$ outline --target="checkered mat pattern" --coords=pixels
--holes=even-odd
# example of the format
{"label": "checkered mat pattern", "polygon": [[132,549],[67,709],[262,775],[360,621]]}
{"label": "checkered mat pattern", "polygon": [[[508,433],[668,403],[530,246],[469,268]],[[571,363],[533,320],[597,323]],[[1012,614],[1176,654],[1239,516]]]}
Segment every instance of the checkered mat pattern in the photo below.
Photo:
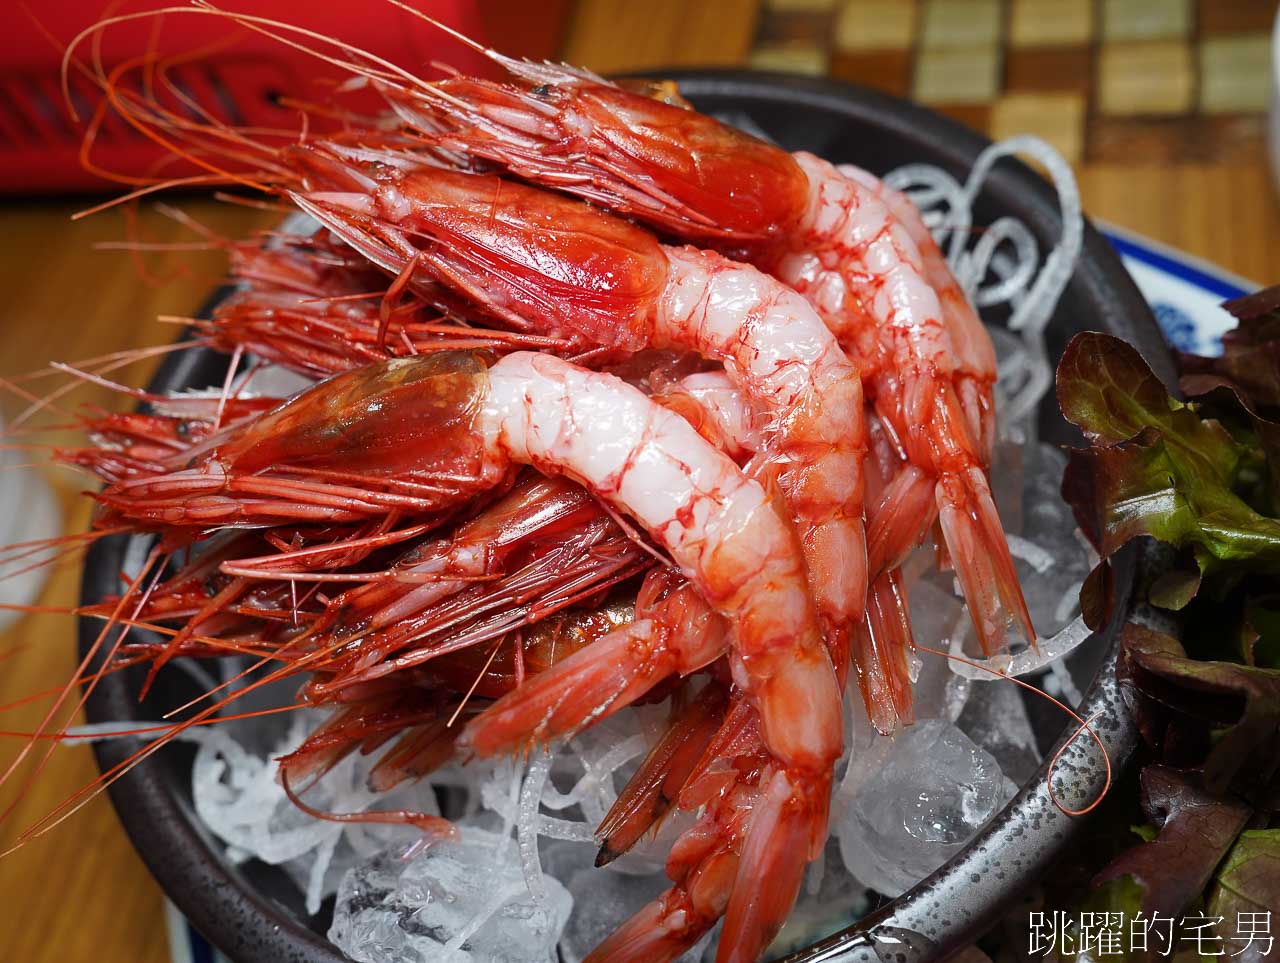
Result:
{"label": "checkered mat pattern", "polygon": [[1040,135],[1072,161],[1135,163],[1229,160],[1242,153],[1262,152],[1271,79],[1270,30],[1277,8],[1276,0],[764,0],[751,57],[752,66],[830,76],[912,98],[997,138],[1023,132]]}

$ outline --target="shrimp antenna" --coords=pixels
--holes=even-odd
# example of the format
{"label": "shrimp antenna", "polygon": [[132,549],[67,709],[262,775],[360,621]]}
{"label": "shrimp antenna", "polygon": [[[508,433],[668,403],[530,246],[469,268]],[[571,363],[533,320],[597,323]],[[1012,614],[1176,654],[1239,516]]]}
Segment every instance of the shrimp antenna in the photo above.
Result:
{"label": "shrimp antenna", "polygon": [[[94,730],[87,732],[82,730],[92,728],[93,724],[71,728],[64,732],[52,733],[37,733],[8,730],[0,730],[0,737],[11,738],[33,738],[58,741],[68,744],[129,737],[141,737],[166,732],[174,728],[174,723],[144,723],[134,728],[111,731]],[[220,716],[201,720],[195,725],[210,726],[228,722],[262,717],[310,708],[308,703],[295,703]]]}
{"label": "shrimp antenna", "polygon": [[565,74],[610,86],[614,86],[611,82],[584,68],[570,66],[566,64],[538,63],[525,59],[517,59],[485,46],[452,27],[437,20],[403,0],[383,0],[388,3],[431,25],[489,59],[499,64],[513,75],[546,82],[555,82],[562,79]]}
{"label": "shrimp antenna", "polygon": [[75,50],[89,38],[112,26],[174,14],[217,16],[231,20],[247,28],[270,37],[318,58],[372,78],[380,71],[336,58],[271,32],[267,27],[294,33],[332,46],[385,68],[394,75],[398,75],[415,84],[422,84],[421,80],[402,68],[354,46],[316,32],[265,17],[226,11],[202,0],[193,0],[191,6],[173,6],[107,17],[87,27],[75,36],[65,48],[61,68],[62,93],[73,118],[79,122],[69,84],[69,76]]}
{"label": "shrimp antenna", "polygon": [[[208,14],[228,18],[250,30],[269,37],[307,54],[371,80],[385,80],[388,75],[401,78],[412,86],[425,86],[425,82],[414,74],[385,59],[356,46],[311,30],[269,18],[223,10],[206,0],[191,0],[191,8],[176,8],[180,12]],[[284,31],[324,43],[367,62],[368,64],[355,63],[331,56],[273,31]]]}
{"label": "shrimp antenna", "polygon": [[[134,766],[155,753],[193,726],[202,724],[235,700],[270,683],[305,670],[339,649],[345,642],[340,640],[331,645],[304,654],[293,664],[286,665],[250,682],[243,688],[201,711],[194,717],[174,723],[169,730],[99,776],[94,782],[70,795],[51,811],[20,834],[16,843],[0,853],[0,858],[19,848],[31,839],[43,835],[71,816],[101,791],[111,785]],[[10,773],[35,743],[29,743],[9,768]],[[0,817],[1,822],[17,805],[16,800]],[[107,670],[105,666],[93,676],[94,682]],[[154,549],[148,564],[154,564],[157,553]],[[74,686],[74,679],[63,691],[65,695]],[[115,621],[114,617],[104,630],[104,634]],[[129,599],[127,594],[121,601],[120,607]],[[135,587],[141,580],[140,576],[134,582]],[[53,748],[45,756],[46,763]],[[82,665],[92,656],[91,651]]]}

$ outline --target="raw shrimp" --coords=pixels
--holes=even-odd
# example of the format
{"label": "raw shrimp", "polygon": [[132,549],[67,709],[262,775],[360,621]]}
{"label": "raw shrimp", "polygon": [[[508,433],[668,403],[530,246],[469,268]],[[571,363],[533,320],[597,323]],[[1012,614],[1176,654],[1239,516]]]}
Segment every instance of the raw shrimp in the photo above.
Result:
{"label": "raw shrimp", "polygon": [[860,376],[817,315],[795,292],[750,267],[701,250],[660,246],[650,234],[580,203],[493,177],[418,167],[373,151],[294,149],[292,154],[308,174],[308,190],[293,199],[345,241],[387,270],[433,278],[469,300],[473,306],[516,328],[627,355],[643,348],[681,347],[719,361],[753,405],[753,416],[768,436],[768,456],[781,469],[778,479],[799,524],[815,597],[831,631],[842,632],[861,615],[866,591],[865,545],[862,528],[861,463],[865,447]]}
{"label": "raw shrimp", "polygon": [[[850,640],[853,650],[852,666],[856,672],[870,721],[882,732],[888,733],[911,720],[911,685],[907,661],[915,646],[907,613],[906,592],[900,570],[895,567],[881,572],[870,582],[866,617],[854,626]],[[664,405],[682,413],[703,435],[726,451],[744,458],[760,450],[761,442],[748,423],[744,398],[720,371],[686,375],[655,396]],[[867,495],[869,504],[877,505],[895,472],[902,466],[883,451],[884,445],[866,460]],[[841,669],[840,680],[843,687],[843,670],[851,662],[843,652],[832,652],[833,663]]]}
{"label": "raw shrimp", "polygon": [[[303,208],[376,264],[421,288],[430,280],[451,295],[444,307],[460,302],[512,327],[580,344],[596,358],[670,344],[691,347],[722,362],[752,402],[753,418],[768,438],[768,456],[798,524],[825,633],[846,635],[865,609],[866,547],[862,518],[861,467],[865,441],[860,376],[811,308],[790,289],[745,266],[693,249],[662,248],[647,234],[588,207],[488,177],[446,172],[404,149],[404,137],[381,131],[369,146],[352,136],[281,150],[219,125],[198,123],[165,111],[158,103],[119,94],[106,83],[115,103],[136,126],[160,128],[205,152],[226,141],[225,155],[239,162],[256,152],[264,165],[258,180],[227,176],[281,192],[301,179],[304,190],[287,192]],[[232,18],[263,31],[292,28],[260,18]]]}
{"label": "raw shrimp", "polygon": [[839,173],[863,185],[880,197],[917,247],[921,258],[924,276],[939,298],[943,317],[955,354],[954,375],[968,423],[970,438],[979,444],[985,464],[989,466],[995,442],[995,432],[993,391],[997,370],[994,346],[974,308],[966,297],[915,204],[903,193],[893,189],[869,172],[850,164],[842,164],[835,167]]}
{"label": "raw shrimp", "polygon": [[[437,496],[433,507],[441,510],[504,482],[515,464],[532,464],[544,473],[572,478],[618,510],[635,517],[730,627],[732,676],[759,715],[760,732],[774,769],[775,802],[807,840],[824,837],[832,766],[841,749],[840,689],[824,645],[793,531],[763,485],[751,479],[678,417],[611,375],[589,372],[547,355],[514,352],[487,369],[476,354],[442,353],[388,362],[338,375],[310,388],[212,448],[200,464],[177,474],[209,472],[218,477],[282,468],[314,474],[348,464],[361,471],[405,472],[418,462],[431,462],[431,475],[451,480],[452,494]],[[801,868],[815,850],[807,845],[784,854]],[[759,860],[778,858],[761,843]],[[759,876],[744,869],[754,888]]]}
{"label": "raw shrimp", "polygon": [[[327,598],[319,611],[308,595],[299,606],[295,578],[320,583],[339,560],[349,566],[375,549],[416,537],[423,525],[397,531],[342,533],[321,539],[316,531],[274,532],[275,543],[289,550],[262,551],[272,546],[233,541],[208,552],[151,591],[137,615],[142,619],[190,617],[182,636],[161,647],[162,658],[207,651],[211,635],[244,632],[247,617],[266,621],[249,649],[268,652],[279,634],[294,653],[331,648],[347,639],[360,639],[320,665],[308,665],[317,676],[306,691],[319,702],[428,663],[434,672],[441,655],[460,653],[605,589],[653,564],[653,560],[613,520],[590,494],[566,480],[530,474],[509,493],[459,526],[449,537],[417,543],[387,570],[368,574],[368,581]],[[180,403],[188,418],[159,415],[106,416],[92,423],[100,447],[63,454],[64,459],[92,465],[104,477],[148,478],[160,486],[164,467],[139,460],[143,444],[171,460],[190,461],[194,447],[207,436],[209,421],[197,418],[215,403],[192,398]],[[713,622],[722,623],[686,584],[681,595]],[[408,380],[439,396],[442,376]],[[263,406],[277,407],[269,398],[235,402],[261,414]],[[156,646],[133,646],[128,655],[156,659]],[[369,392],[375,405],[389,396],[386,384]],[[423,359],[416,366],[440,374],[433,363]],[[137,463],[129,473],[120,468],[126,457]],[[257,434],[270,434],[272,421]]]}
{"label": "raw shrimp", "polygon": [[601,638],[594,646],[559,662],[555,667],[508,693],[470,722],[464,743],[482,757],[519,750],[535,739],[544,740],[576,731],[628,706],[670,675],[687,675],[709,665],[730,651],[729,629],[725,619],[711,610],[690,583],[681,580],[668,570],[656,569],[647,576],[636,601],[634,619]]}
{"label": "raw shrimp", "polygon": [[344,245],[314,237],[266,235],[258,240],[233,244],[226,241],[236,291],[218,304],[210,318],[192,319],[192,325],[218,349],[231,353],[238,349],[266,361],[281,364],[308,376],[321,377],[390,357],[453,349],[486,348],[491,350],[556,349],[564,347],[557,339],[526,336],[465,325],[457,315],[447,320],[426,306],[422,299],[394,282]]}
{"label": "raw shrimp", "polygon": [[[699,596],[651,572],[637,601],[637,621],[606,637],[591,654],[566,661],[480,714],[470,725],[469,743],[483,755],[519,749],[533,739],[548,739],[573,732],[581,726],[620,709],[672,672],[684,675],[703,667],[726,650],[728,643],[718,622],[710,620]],[[858,655],[854,663],[872,722],[883,731],[892,731],[901,722],[910,721],[910,682],[906,664],[913,646],[901,579],[896,570],[880,575],[872,586],[866,621],[854,626],[849,638]],[[722,371],[690,374],[661,389],[654,399],[680,414],[714,444],[745,459],[756,453],[762,439],[750,428],[747,402]],[[829,651],[841,687],[850,662],[843,636],[828,636]]]}
{"label": "raw shrimp", "polygon": [[[636,913],[587,957],[591,963],[651,963],[675,959],[700,939],[722,915],[725,921],[717,955],[718,963],[755,961],[772,941],[798,896],[804,865],[788,854],[802,850],[815,855],[825,840],[807,835],[808,826],[793,816],[787,782],[763,744],[756,715],[741,698],[732,698],[717,730],[707,740],[705,728],[724,707],[712,684],[675,724],[686,724],[684,740],[674,726],[642,765],[638,774],[653,768],[655,776],[633,793],[629,786],[602,825],[602,855],[619,853],[665,811],[661,794],[678,790],[676,804],[682,810],[699,813],[696,822],[675,841],[665,868],[674,886]],[[681,751],[694,749],[706,745],[692,767]],[[655,778],[664,767],[670,780]]]}
{"label": "raw shrimp", "polygon": [[794,557],[789,527],[774,509],[764,488],[746,478],[731,461],[701,440],[687,423],[610,376],[587,373],[543,355],[516,353],[491,368],[483,418],[487,454],[531,462],[541,470],[565,472],[642,523],[712,606],[731,621],[736,678],[758,706],[768,746],[785,763],[826,779],[840,745],[840,711],[835,676],[814,623],[803,570]]}
{"label": "raw shrimp", "polygon": [[[142,620],[188,618],[183,634],[161,647],[130,645],[128,656],[163,661],[177,654],[221,654],[210,646],[213,636],[250,635],[253,641],[232,642],[232,651],[269,652],[283,638],[293,653],[327,648],[346,638],[360,638],[360,644],[309,668],[318,675],[307,691],[317,702],[487,641],[595,595],[653,565],[653,560],[584,489],[567,481],[527,473],[514,489],[458,526],[447,538],[422,540],[432,524],[390,525],[384,519],[369,527],[272,529],[267,543],[254,538],[226,539],[152,589],[135,615]],[[103,415],[86,422],[96,446],[56,452],[60,460],[86,466],[108,481],[146,477],[158,484],[168,462],[187,463],[210,435],[220,400],[187,395],[180,399],[150,398],[154,406],[183,413]],[[327,575],[337,567],[351,566],[375,551],[406,542],[413,546],[384,571],[367,573],[367,583],[335,592],[356,577],[345,571],[339,583],[324,585]],[[278,399],[231,397],[221,400],[222,416],[238,427],[280,405]],[[319,608],[314,593],[296,591],[299,581],[324,587]]]}
{"label": "raw shrimp", "polygon": [[[310,518],[357,524],[404,515],[433,517],[512,481],[516,463],[571,477],[642,525],[690,580],[657,600],[706,598],[724,624],[738,695],[702,766],[684,788],[682,804],[706,806],[701,830],[684,836],[673,855],[677,890],[692,897],[690,922],[704,928],[723,910],[728,916],[722,959],[757,955],[769,941],[793,899],[804,864],[823,842],[831,764],[839,750],[839,693],[846,662],[833,666],[823,646],[857,617],[867,581],[862,523],[863,404],[856,369],[809,307],[753,270],[692,249],[661,248],[643,232],[491,177],[428,171],[381,149],[348,144],[282,151],[280,162],[305,178],[295,198],[365,255],[422,293],[434,281],[470,308],[515,329],[565,341],[595,359],[621,357],[645,346],[690,345],[725,364],[751,413],[738,425],[708,417],[723,437],[748,437],[759,481],[740,471],[679,420],[606,380],[541,356],[511,355],[483,374],[464,364],[458,386],[433,393],[418,373],[438,374],[453,359],[402,361],[337,377],[232,435],[206,438],[193,466],[167,461],[161,474],[106,501],[121,519],[196,529],[274,523],[293,490],[251,489],[258,500],[246,508],[245,487],[263,483],[315,484],[302,501]],[[759,263],[774,267],[799,227],[786,219],[810,202],[805,181],[788,195],[776,177],[751,184],[727,180],[729,198],[768,195],[769,230],[754,237]],[[903,376],[876,329],[864,322],[846,343],[877,379]],[[817,620],[786,517],[769,496],[773,464],[800,526],[823,624]],[[796,163],[770,147],[758,155],[785,175]],[[664,933],[685,913],[678,900],[660,913]],[[953,465],[924,473],[931,497]],[[706,632],[707,648],[684,666],[724,649],[724,641]],[[876,403],[904,405],[878,380]]]}
{"label": "raw shrimp", "polygon": [[925,511],[897,511],[883,516],[868,534],[870,574],[894,567],[938,517],[984,650],[1001,645],[1009,620],[1030,640],[1035,637],[984,473],[993,420],[994,355],[982,329],[948,323],[948,314],[929,281],[929,267],[914,238],[872,188],[808,153],[792,155],[682,106],[623,90],[581,70],[520,62],[486,51],[512,74],[505,84],[459,77],[433,84],[379,83],[386,97],[405,122],[442,150],[500,165],[525,179],[582,196],[680,235],[744,253],[801,292],[818,309],[862,372],[869,397],[896,445],[914,469],[897,477],[891,495]]}
{"label": "raw shrimp", "polygon": [[635,620],[635,604],[624,597],[617,597],[597,606],[560,612],[542,619],[527,629],[512,633],[510,645],[500,644],[494,657],[485,654],[485,649],[473,646],[444,657],[431,665],[433,674],[459,692],[473,691],[476,696],[493,699],[510,692],[582,650],[587,649],[612,632]]}
{"label": "raw shrimp", "polygon": [[318,698],[340,695],[342,691],[424,665],[433,670],[440,654],[466,651],[609,588],[653,564],[653,559],[627,535],[587,491],[564,480],[533,475],[526,478],[511,492],[462,525],[449,538],[414,546],[385,575],[335,597],[312,627],[313,645],[348,637],[359,637],[359,646],[327,663],[324,676],[309,688]]}
{"label": "raw shrimp", "polygon": [[[675,886],[628,921],[589,958],[598,961],[650,961],[675,958],[695,943],[722,915],[726,917],[722,959],[754,959],[772,939],[794,902],[801,881],[795,865],[778,857],[789,848],[821,845],[821,840],[807,840],[779,806],[783,790],[774,786],[775,770],[747,704],[737,697],[728,712],[720,685],[713,681],[674,719],[597,831],[602,841],[598,865],[624,852],[675,804],[692,813],[705,806],[694,826],[674,845],[667,869]],[[603,705],[605,714],[648,682],[648,672],[685,660],[692,665],[716,653],[669,640],[689,640],[686,609],[677,610],[683,617],[656,634],[638,622],[604,637],[596,644],[609,650],[609,671],[602,670],[596,649],[565,660],[476,716],[468,726],[468,743],[486,753],[520,746],[533,735],[544,736],[567,730],[566,717],[577,723],[594,705]],[[887,731],[910,718],[910,693],[906,662],[912,645],[901,578],[896,571],[880,575],[872,587],[866,624],[856,627],[852,641],[859,651],[853,662],[874,723]],[[655,396],[713,436],[748,455],[758,441],[744,428],[744,399],[722,373],[689,374]],[[751,874],[763,872],[770,886],[753,885],[739,872],[745,858]],[[716,639],[697,632],[691,637],[704,645]],[[835,658],[836,665],[849,665],[849,659]]]}
{"label": "raw shrimp", "polygon": [[[433,496],[432,507],[439,511],[504,482],[515,464],[532,464],[545,474],[572,477],[606,502],[636,518],[705,598],[732,626],[736,678],[759,706],[771,749],[789,764],[817,772],[827,768],[839,752],[840,712],[835,676],[815,622],[802,563],[796,557],[792,531],[763,486],[747,478],[730,460],[706,443],[687,423],[613,376],[589,372],[550,356],[516,352],[487,369],[476,354],[445,353],[391,361],[329,378],[252,423],[232,440],[212,451],[199,466],[174,473],[182,479],[203,472],[219,479],[281,465],[302,473],[348,464],[365,471],[405,470],[422,461],[432,463],[431,476],[452,481],[452,491]],[[224,507],[223,519],[241,514]],[[132,508],[145,517],[145,503]]]}
{"label": "raw shrimp", "polygon": [[473,647],[433,660],[431,678],[410,686],[387,687],[387,692],[366,696],[340,708],[280,764],[295,786],[324,773],[352,751],[370,754],[392,739],[395,743],[369,772],[370,786],[376,791],[387,792],[406,779],[420,779],[453,758],[461,728],[452,724],[456,715],[468,712],[465,694],[492,697],[512,690],[525,680],[526,674],[536,676],[567,656],[588,647],[613,628],[632,620],[633,606],[620,600],[596,608],[562,613],[546,619],[499,648],[502,655],[488,657]]}
{"label": "raw shrimp", "polygon": [[764,438],[752,422],[750,410],[741,394],[724,373],[712,371],[693,373],[665,386],[655,396],[663,405],[682,414],[703,436],[740,463],[764,447]]}
{"label": "raw shrimp", "polygon": [[[488,389],[475,429],[486,439],[477,477],[500,478],[510,460],[530,462],[545,472],[569,475],[606,500],[637,518],[732,628],[734,677],[759,715],[760,737],[769,754],[752,818],[745,827],[722,955],[755,956],[768,942],[782,915],[760,919],[750,910],[759,903],[760,880],[777,874],[786,889],[824,839],[831,767],[841,748],[839,690],[812,611],[804,575],[786,521],[773,509],[767,493],[697,435],[687,423],[613,377],[583,371],[548,356],[515,353],[488,371]],[[262,443],[280,447],[279,436]]]}
{"label": "raw shrimp", "polygon": [[[245,425],[224,427],[193,448],[171,456],[162,472],[136,474],[113,483],[94,496],[103,506],[97,522],[102,528],[125,523],[170,534],[183,529],[195,534],[219,527],[253,527],[310,522],[353,523],[400,513],[427,514],[457,504],[459,492],[474,493],[497,483],[478,484],[472,468],[480,457],[480,443],[471,430],[484,393],[484,363],[470,354],[443,353],[416,358],[413,365],[365,367],[336,376]],[[424,423],[430,425],[436,444],[413,444]]]}

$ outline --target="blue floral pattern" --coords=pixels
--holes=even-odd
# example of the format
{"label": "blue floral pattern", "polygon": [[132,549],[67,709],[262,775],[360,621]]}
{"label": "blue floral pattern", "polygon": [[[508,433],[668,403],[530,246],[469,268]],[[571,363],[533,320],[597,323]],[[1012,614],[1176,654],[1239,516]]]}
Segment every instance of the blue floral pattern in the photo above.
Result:
{"label": "blue floral pattern", "polygon": [[1197,326],[1191,316],[1176,306],[1162,302],[1152,302],[1151,307],[1167,341],[1175,349],[1186,352],[1196,352],[1199,347],[1199,340]]}

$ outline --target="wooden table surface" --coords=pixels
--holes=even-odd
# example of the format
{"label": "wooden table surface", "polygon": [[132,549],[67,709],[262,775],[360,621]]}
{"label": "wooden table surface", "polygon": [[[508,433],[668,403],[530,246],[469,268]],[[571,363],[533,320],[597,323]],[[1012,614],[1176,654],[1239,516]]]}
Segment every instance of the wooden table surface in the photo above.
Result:
{"label": "wooden table surface", "polygon": [[[194,312],[223,269],[219,254],[178,252],[147,256],[147,270],[170,280],[141,277],[128,254],[94,249],[96,243],[123,239],[126,227],[119,215],[107,214],[72,223],[70,216],[84,203],[52,200],[0,203],[0,321],[5,347],[0,356],[0,377],[10,378],[60,359],[73,360],[170,341],[176,330],[154,320],[157,315]],[[104,795],[52,831],[0,860],[0,959],[8,961],[119,961],[161,963],[168,958],[159,891],[123,834]],[[1280,209],[1260,150],[1215,165],[1092,165],[1078,170],[1088,212],[1210,260],[1257,282],[1280,279]],[[674,0],[647,4],[645,21],[626,31],[609,30],[610,19],[599,11],[609,0],[572,23],[565,44],[571,58],[606,71],[684,62],[740,62],[750,38],[749,29],[719,30]],[[73,669],[74,622],[64,615],[32,615],[0,635],[0,706],[64,683]],[[0,825],[0,851],[10,847],[18,833],[97,775],[88,748],[54,747],[47,767],[24,793],[19,778],[0,788],[0,807],[14,806]],[[179,206],[215,230],[237,237],[268,222],[265,214],[199,198],[181,198]],[[78,493],[86,483],[65,471],[49,474],[64,507],[67,532],[85,530],[88,504]],[[66,608],[76,601],[78,572],[73,564],[53,574],[41,603]],[[141,226],[152,240],[191,241],[190,233],[154,211],[144,211]],[[0,729],[23,732],[39,724],[48,702],[13,709],[0,716]],[[84,402],[110,402],[108,391],[89,386],[72,397]],[[136,385],[145,382],[153,362],[119,373]],[[6,739],[0,759],[6,765],[21,743]],[[0,403],[10,419],[23,406],[10,396]],[[635,4],[617,3],[615,10],[635,10]],[[32,386],[45,391],[53,380]],[[22,507],[4,504],[6,514]]]}

